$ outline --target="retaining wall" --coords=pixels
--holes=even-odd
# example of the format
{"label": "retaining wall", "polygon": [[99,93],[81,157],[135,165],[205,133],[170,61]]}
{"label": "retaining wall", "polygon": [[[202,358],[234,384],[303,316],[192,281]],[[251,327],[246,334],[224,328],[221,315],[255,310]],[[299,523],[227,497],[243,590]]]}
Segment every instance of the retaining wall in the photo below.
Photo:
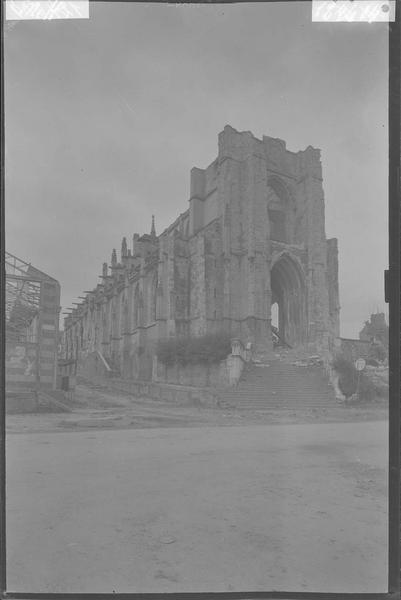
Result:
{"label": "retaining wall", "polygon": [[158,400],[169,401],[175,404],[198,404],[208,406],[216,406],[218,402],[218,398],[215,387],[200,387],[163,383],[134,380],[128,380],[113,378],[102,382],[107,389],[124,392],[136,397],[146,397]]}

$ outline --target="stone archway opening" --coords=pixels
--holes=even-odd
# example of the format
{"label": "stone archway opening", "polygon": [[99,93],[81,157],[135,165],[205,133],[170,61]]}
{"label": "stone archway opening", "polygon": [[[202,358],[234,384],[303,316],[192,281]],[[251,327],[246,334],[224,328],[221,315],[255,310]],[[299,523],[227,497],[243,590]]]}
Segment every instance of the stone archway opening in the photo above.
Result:
{"label": "stone archway opening", "polygon": [[280,344],[295,347],[306,343],[306,316],[305,279],[301,266],[288,254],[283,254],[274,264],[271,271],[271,289],[272,293],[271,304],[271,321],[273,333],[277,334]]}
{"label": "stone archway opening", "polygon": [[280,321],[280,310],[279,305],[275,298],[271,305],[271,335],[274,347],[281,345],[279,333]]}
{"label": "stone archway opening", "polygon": [[271,306],[271,325],[277,329],[279,328],[279,307],[278,302],[274,302]]}

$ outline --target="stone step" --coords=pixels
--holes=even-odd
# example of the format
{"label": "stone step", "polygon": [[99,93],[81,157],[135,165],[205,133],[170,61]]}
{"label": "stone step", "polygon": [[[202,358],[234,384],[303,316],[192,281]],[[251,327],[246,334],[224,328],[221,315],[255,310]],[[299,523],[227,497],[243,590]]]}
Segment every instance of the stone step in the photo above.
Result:
{"label": "stone step", "polygon": [[224,407],[225,406],[232,408],[237,408],[243,410],[265,410],[272,409],[289,408],[302,410],[315,408],[320,409],[325,408],[329,406],[334,405],[327,401],[323,403],[317,403],[313,404],[309,403],[288,403],[283,401],[274,403],[273,402],[263,403],[240,403],[230,402],[224,403]]}
{"label": "stone step", "polygon": [[307,399],[307,398],[311,399],[328,398],[333,396],[330,392],[324,392],[320,393],[315,391],[310,393],[297,393],[295,390],[292,394],[273,390],[273,392],[270,391],[263,394],[261,393],[257,394],[251,393],[220,393],[220,397],[225,398],[235,398],[239,399],[243,398],[248,399],[261,400],[270,398],[274,399],[276,397],[292,399],[291,398],[299,399],[297,398]]}
{"label": "stone step", "polygon": [[335,400],[334,392],[329,384],[327,376],[322,366],[311,365],[306,367],[289,364],[290,360],[295,360],[292,354],[288,363],[278,358],[264,357],[263,362],[258,364],[248,364],[238,385],[234,388],[220,390],[220,405],[227,408],[244,410],[249,409],[258,410],[281,409],[312,409],[323,408]]}
{"label": "stone step", "polygon": [[272,399],[272,398],[260,400],[241,398],[243,399],[223,399],[221,400],[228,403],[226,404],[240,406],[240,405],[249,406],[265,406],[275,404],[275,403],[279,405],[286,404],[290,404],[293,406],[319,406],[323,404],[327,405],[327,403],[331,401],[331,398],[320,398],[315,400],[307,399],[299,399],[295,400],[285,398],[279,399]]}

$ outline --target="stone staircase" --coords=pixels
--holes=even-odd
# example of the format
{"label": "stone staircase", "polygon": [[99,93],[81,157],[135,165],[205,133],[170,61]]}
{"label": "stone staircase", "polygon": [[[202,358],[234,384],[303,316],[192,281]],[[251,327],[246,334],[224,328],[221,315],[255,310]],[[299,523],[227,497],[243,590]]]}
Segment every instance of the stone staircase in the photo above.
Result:
{"label": "stone staircase", "polygon": [[220,406],[224,408],[232,408],[241,410],[310,409],[327,408],[327,406],[336,402],[334,392],[324,368],[316,356],[311,359],[301,358],[293,352],[289,351],[279,354],[259,355],[245,367],[240,381],[236,387],[219,390]]}

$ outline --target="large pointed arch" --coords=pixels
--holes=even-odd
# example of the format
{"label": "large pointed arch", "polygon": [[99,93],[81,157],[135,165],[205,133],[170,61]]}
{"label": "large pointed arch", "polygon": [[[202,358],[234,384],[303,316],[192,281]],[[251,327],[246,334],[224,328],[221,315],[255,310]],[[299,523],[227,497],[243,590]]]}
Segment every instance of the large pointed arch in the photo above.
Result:
{"label": "large pointed arch", "polygon": [[276,256],[272,262],[271,269],[271,289],[272,293],[271,304],[277,303],[278,307],[278,327],[281,340],[293,347],[302,344],[306,342],[307,334],[306,301],[306,284],[304,271],[301,263],[294,255],[287,251],[285,251]]}

